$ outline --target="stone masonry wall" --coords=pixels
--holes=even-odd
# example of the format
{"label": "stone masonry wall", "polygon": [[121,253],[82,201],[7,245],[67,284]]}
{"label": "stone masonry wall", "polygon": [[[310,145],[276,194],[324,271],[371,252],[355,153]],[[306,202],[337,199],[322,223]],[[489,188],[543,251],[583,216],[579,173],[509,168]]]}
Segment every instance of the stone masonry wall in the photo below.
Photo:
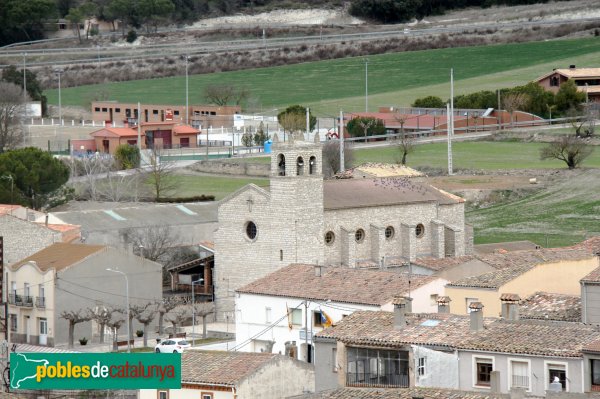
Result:
{"label": "stone masonry wall", "polygon": [[62,241],[61,233],[53,231],[42,225],[27,221],[8,215],[0,216],[0,236],[4,237],[4,261],[9,265],[17,262],[49,246],[54,243]]}

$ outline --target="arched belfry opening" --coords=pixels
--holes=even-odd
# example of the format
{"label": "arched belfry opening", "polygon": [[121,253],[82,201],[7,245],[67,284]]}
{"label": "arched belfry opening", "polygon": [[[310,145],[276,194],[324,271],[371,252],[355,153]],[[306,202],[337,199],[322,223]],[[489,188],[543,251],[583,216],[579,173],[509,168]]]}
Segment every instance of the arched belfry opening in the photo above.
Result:
{"label": "arched belfry opening", "polygon": [[279,154],[277,158],[278,175],[281,176],[285,176],[285,169],[286,171],[285,164],[285,157],[283,154]]}
{"label": "arched belfry opening", "polygon": [[297,159],[296,163],[297,169],[297,176],[300,176],[304,174],[304,161],[302,157],[300,155]]}
{"label": "arched belfry opening", "polygon": [[309,160],[309,174],[311,175],[316,174],[317,165],[317,161],[315,156],[311,156]]}

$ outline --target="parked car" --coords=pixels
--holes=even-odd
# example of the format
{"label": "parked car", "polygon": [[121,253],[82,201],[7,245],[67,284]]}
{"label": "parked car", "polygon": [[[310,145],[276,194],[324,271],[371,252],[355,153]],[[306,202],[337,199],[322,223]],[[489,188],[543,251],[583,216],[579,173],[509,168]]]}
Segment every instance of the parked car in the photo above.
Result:
{"label": "parked car", "polygon": [[182,353],[186,349],[191,347],[190,343],[189,343],[183,338],[171,338],[163,340],[155,346],[155,353]]}

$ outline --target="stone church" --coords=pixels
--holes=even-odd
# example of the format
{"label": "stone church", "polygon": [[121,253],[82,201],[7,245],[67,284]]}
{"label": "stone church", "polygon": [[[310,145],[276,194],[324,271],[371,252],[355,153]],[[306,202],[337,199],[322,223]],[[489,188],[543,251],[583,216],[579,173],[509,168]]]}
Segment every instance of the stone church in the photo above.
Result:
{"label": "stone church", "polygon": [[346,267],[381,266],[406,263],[420,257],[432,257],[459,256],[469,252],[472,247],[472,234],[464,222],[464,199],[422,183],[404,178],[361,178],[324,180],[322,173],[322,153],[320,144],[301,141],[274,144],[271,160],[270,188],[266,189],[250,184],[227,197],[220,204],[218,211],[218,229],[215,235],[215,294],[217,319],[234,318],[234,290],[291,263],[302,263]]}

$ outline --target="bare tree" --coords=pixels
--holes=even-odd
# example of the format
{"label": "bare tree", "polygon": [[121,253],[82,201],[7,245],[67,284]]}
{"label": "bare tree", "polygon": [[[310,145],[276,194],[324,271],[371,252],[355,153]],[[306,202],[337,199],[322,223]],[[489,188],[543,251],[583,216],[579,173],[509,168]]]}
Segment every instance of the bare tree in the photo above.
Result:
{"label": "bare tree", "polygon": [[[326,178],[333,176],[340,171],[340,141],[337,140],[333,141],[328,141],[322,146],[323,173]],[[347,169],[351,168],[353,164],[353,159],[354,155],[348,143],[344,142],[344,167]]]}
{"label": "bare tree", "polygon": [[68,340],[68,348],[74,348],[74,329],[77,324],[91,320],[89,313],[83,310],[78,310],[76,311],[65,311],[61,312],[60,317],[68,321],[69,325]]}
{"label": "bare tree", "polygon": [[[106,325],[113,330],[113,349],[114,351],[118,350],[118,344],[117,346],[118,336],[118,331],[125,322],[125,318],[123,317],[114,317],[109,320]],[[120,314],[125,312],[123,310],[119,310]]]}
{"label": "bare tree", "polygon": [[586,143],[583,139],[571,135],[567,136],[564,136],[551,143],[546,147],[542,148],[540,152],[540,157],[542,160],[549,159],[555,159],[560,160],[566,163],[569,169],[575,169],[592,153],[593,147]]}
{"label": "bare tree", "polygon": [[171,226],[162,225],[140,228],[128,228],[124,230],[122,234],[125,241],[132,244],[136,254],[152,261],[164,261],[171,247],[175,246],[179,241],[179,235],[175,232]]}
{"label": "bare tree", "polygon": [[159,305],[158,303],[159,323],[159,335],[164,334],[164,329],[163,324],[164,316],[170,312],[174,309],[180,304],[178,300],[172,297],[165,297]]}
{"label": "bare tree", "polygon": [[407,134],[404,130],[404,125],[407,117],[397,112],[394,116],[395,120],[400,124],[400,129],[399,142],[398,149],[401,156],[398,162],[402,165],[406,165],[407,155],[413,152],[414,148],[414,138],[410,135]]}
{"label": "bare tree", "polygon": [[94,320],[99,325],[100,331],[100,343],[104,343],[105,339],[104,334],[105,328],[111,320],[114,314],[117,312],[121,313],[122,309],[111,307],[102,306],[98,306],[93,309],[88,309],[88,313],[91,320]]}
{"label": "bare tree", "polygon": [[[147,347],[147,332],[148,326],[154,319],[156,315],[156,309],[155,304],[150,302],[142,305],[134,305],[130,307],[130,315],[143,325],[143,339],[144,347]],[[130,324],[131,327],[131,321]]]}
{"label": "bare tree", "polygon": [[510,116],[510,123],[512,127],[514,124],[514,112],[518,110],[523,108],[529,101],[529,96],[524,93],[512,92],[514,93],[509,93],[503,97],[503,107],[509,112]]}
{"label": "bare tree", "polygon": [[203,333],[202,337],[207,339],[207,327],[206,320],[207,316],[215,312],[215,307],[213,302],[202,302],[192,305],[192,310],[197,317],[202,317],[203,329]]}
{"label": "bare tree", "polygon": [[579,110],[575,108],[571,108],[567,111],[566,115],[570,118],[570,122],[572,126],[575,131],[575,135],[578,137],[584,136],[587,137],[593,136],[595,132],[595,118],[591,111],[590,107],[585,107],[582,115]]}
{"label": "bare tree", "polygon": [[204,90],[204,97],[209,102],[220,106],[224,106],[234,102],[235,105],[239,105],[251,94],[247,88],[237,88],[232,85],[224,84],[216,85],[207,85]]}
{"label": "bare tree", "polygon": [[186,320],[190,317],[190,309],[186,306],[178,306],[170,312],[165,316],[166,321],[172,323],[173,327],[173,334],[177,334],[177,328]]}
{"label": "bare tree", "polygon": [[0,154],[6,150],[14,148],[23,142],[24,132],[22,126],[22,122],[25,116],[25,106],[23,98],[23,91],[21,87],[12,83],[0,81]]}
{"label": "bare tree", "polygon": [[157,200],[176,191],[179,185],[178,181],[174,175],[174,163],[162,160],[161,159],[161,150],[157,148],[150,149],[149,165],[149,169],[146,175],[146,181],[152,188],[154,198]]}
{"label": "bare tree", "polygon": [[361,118],[359,122],[358,122],[361,128],[363,129],[365,138],[365,143],[368,133],[369,129],[376,124],[376,119],[372,118]]}

